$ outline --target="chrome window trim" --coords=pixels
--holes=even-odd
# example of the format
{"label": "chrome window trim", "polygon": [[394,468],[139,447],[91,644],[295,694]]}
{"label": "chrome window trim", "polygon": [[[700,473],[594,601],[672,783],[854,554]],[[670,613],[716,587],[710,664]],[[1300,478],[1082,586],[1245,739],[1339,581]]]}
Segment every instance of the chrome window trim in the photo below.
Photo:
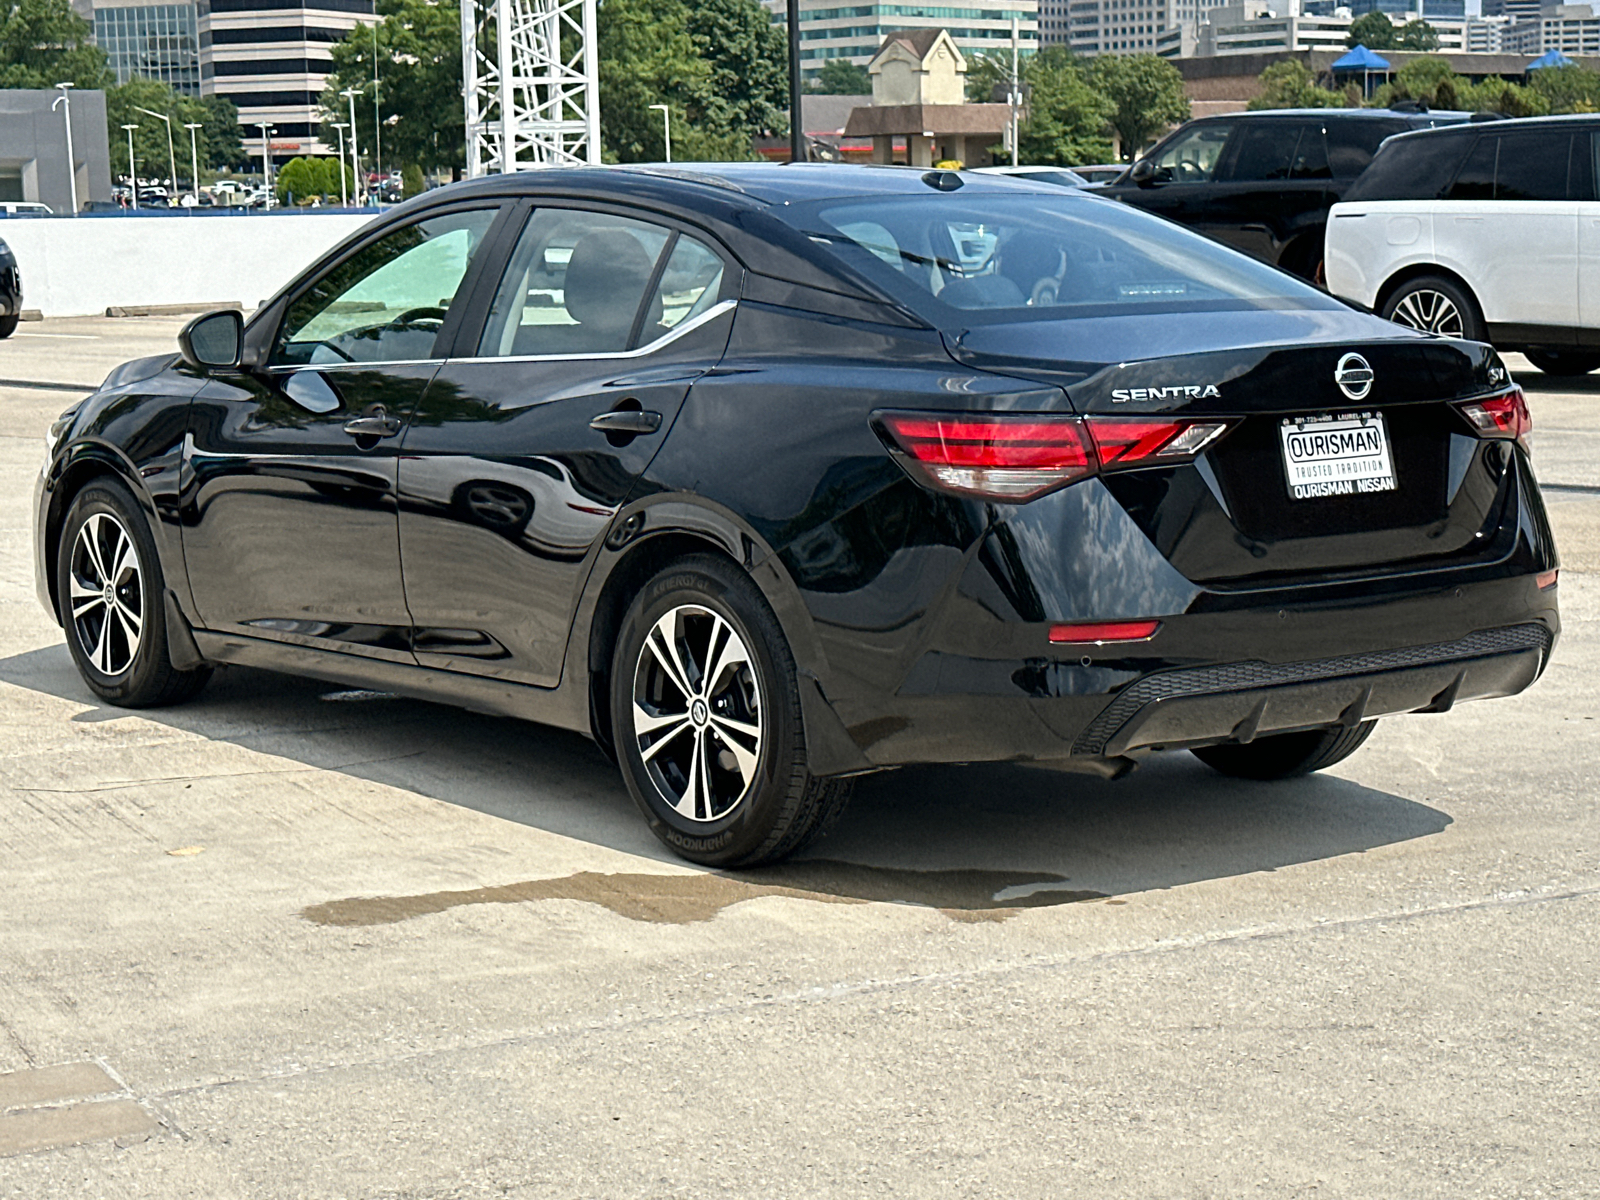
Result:
{"label": "chrome window trim", "polygon": [[379,368],[440,366],[447,360],[440,358],[393,360],[366,362],[309,363],[272,366],[265,369],[269,375],[283,375],[299,373],[305,371],[335,371],[366,370]]}
{"label": "chrome window trim", "polygon": [[598,352],[594,353],[508,356],[475,356],[449,359],[450,364],[462,364],[562,361],[609,360],[624,360],[642,357],[660,349],[737,307],[738,301],[732,298],[718,302],[697,317],[684,322],[653,342],[629,351]]}

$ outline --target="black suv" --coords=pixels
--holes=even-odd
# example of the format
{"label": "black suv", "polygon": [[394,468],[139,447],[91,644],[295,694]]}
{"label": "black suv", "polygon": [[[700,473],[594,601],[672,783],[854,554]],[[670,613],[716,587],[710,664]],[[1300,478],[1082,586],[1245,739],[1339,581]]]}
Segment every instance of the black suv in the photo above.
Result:
{"label": "black suv", "polygon": [[20,274],[13,252],[4,241],[0,239],[0,339],[7,338],[14,333],[20,318],[23,295]]}
{"label": "black suv", "polygon": [[1229,245],[1309,279],[1320,279],[1324,230],[1329,210],[1366,166],[1383,140],[1393,134],[1468,120],[1464,112],[1303,109],[1232,114],[1193,120],[1172,133],[1100,192],[1178,222]]}

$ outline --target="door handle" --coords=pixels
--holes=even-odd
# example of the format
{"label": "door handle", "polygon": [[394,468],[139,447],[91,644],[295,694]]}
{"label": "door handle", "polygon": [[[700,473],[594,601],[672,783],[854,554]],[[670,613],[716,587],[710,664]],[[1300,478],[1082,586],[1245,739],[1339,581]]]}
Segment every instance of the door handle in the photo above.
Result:
{"label": "door handle", "polygon": [[343,427],[345,433],[354,437],[386,438],[399,434],[401,422],[388,416],[385,408],[381,405],[373,405],[362,415],[347,422]]}
{"label": "door handle", "polygon": [[659,412],[633,409],[620,409],[601,414],[591,419],[590,428],[610,434],[644,435],[658,431],[662,423],[662,416]]}

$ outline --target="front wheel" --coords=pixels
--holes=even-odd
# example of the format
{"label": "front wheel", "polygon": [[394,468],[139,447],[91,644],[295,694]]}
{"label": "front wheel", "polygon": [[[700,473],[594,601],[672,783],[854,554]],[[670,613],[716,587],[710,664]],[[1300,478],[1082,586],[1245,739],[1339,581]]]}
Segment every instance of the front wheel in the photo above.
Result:
{"label": "front wheel", "polygon": [[1298,777],[1332,766],[1353,754],[1370,736],[1378,723],[1374,720],[1351,727],[1271,735],[1243,744],[1227,744],[1198,748],[1191,751],[1199,760],[1220,773],[1231,777],[1267,781]]}
{"label": "front wheel", "polygon": [[712,555],[692,555],[657,575],[641,590],[625,615],[613,656],[610,710],[619,763],[630,791],[656,836],[682,857],[713,867],[753,866],[780,860],[822,835],[841,814],[850,792],[850,781],[815,777],[808,771],[796,666],[777,620],[756,585],[733,563]]}
{"label": "front wheel", "polygon": [[168,651],[164,582],[154,540],[139,505],[125,486],[110,480],[98,480],[85,487],[73,501],[64,523],[57,558],[57,598],[70,652],[87,686],[101,699],[122,707],[151,707],[177,703],[195,694],[212,675],[209,667],[181,671],[172,664]]}
{"label": "front wheel", "polygon": [[1557,351],[1548,350],[1542,351],[1530,350],[1525,352],[1526,356],[1538,370],[1547,375],[1559,377],[1574,377],[1587,374],[1600,366],[1600,355],[1563,350]]}
{"label": "front wheel", "polygon": [[1381,305],[1380,315],[1401,325],[1446,337],[1480,341],[1486,340],[1486,331],[1475,300],[1467,290],[1454,280],[1439,276],[1423,276],[1406,282]]}
{"label": "front wheel", "polygon": [[5,317],[0,317],[0,340],[8,338],[14,334],[17,328],[20,318],[17,314]]}

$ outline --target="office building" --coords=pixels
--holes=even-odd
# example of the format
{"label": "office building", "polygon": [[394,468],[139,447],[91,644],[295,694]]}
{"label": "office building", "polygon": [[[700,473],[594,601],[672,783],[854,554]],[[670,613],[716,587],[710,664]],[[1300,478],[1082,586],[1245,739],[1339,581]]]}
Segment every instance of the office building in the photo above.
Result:
{"label": "office building", "polygon": [[62,93],[54,89],[0,90],[0,201],[44,203],[57,213],[71,213],[74,186],[79,208],[89,200],[110,200],[111,182],[105,92],[97,90],[72,90],[70,104],[73,162],[68,165],[65,115],[56,105]]}
{"label": "office building", "polygon": [[1551,51],[1558,51],[1567,55],[1600,55],[1600,19],[1590,4],[1563,4],[1544,7],[1534,18],[1519,18],[1502,33],[1503,49],[1508,53],[1527,55],[1542,55]]}
{"label": "office building", "polygon": [[[909,4],[875,4],[839,6],[837,0],[800,0],[800,51],[802,80],[813,80],[828,60],[842,58],[865,68],[891,33],[944,28],[962,54],[1010,52],[1013,16],[1017,18],[1019,50],[1027,56],[1036,52],[1040,44],[1040,0],[969,0],[965,6],[932,6]],[[776,25],[786,24],[784,0],[765,0]]]}
{"label": "office building", "polygon": [[108,67],[119,86],[134,78],[150,78],[166,84],[184,95],[199,95],[201,78],[197,8],[194,0],[156,4],[118,0],[99,0],[92,8],[91,20],[94,41],[106,54]]}
{"label": "office building", "polygon": [[[1228,0],[1064,0],[1067,25],[1065,44],[1081,54],[1156,54],[1172,57],[1193,52],[1194,32],[1207,13],[1224,5]],[[1045,20],[1045,4],[1063,0],[1041,0],[1041,21]]]}
{"label": "office building", "polygon": [[245,147],[257,155],[263,151],[258,122],[270,122],[275,131],[271,135],[271,153],[275,161],[330,149],[320,141],[320,95],[332,70],[331,47],[358,26],[371,25],[375,20],[372,0],[215,0],[198,0],[198,27],[201,56],[201,94],[224,96],[238,106]]}

